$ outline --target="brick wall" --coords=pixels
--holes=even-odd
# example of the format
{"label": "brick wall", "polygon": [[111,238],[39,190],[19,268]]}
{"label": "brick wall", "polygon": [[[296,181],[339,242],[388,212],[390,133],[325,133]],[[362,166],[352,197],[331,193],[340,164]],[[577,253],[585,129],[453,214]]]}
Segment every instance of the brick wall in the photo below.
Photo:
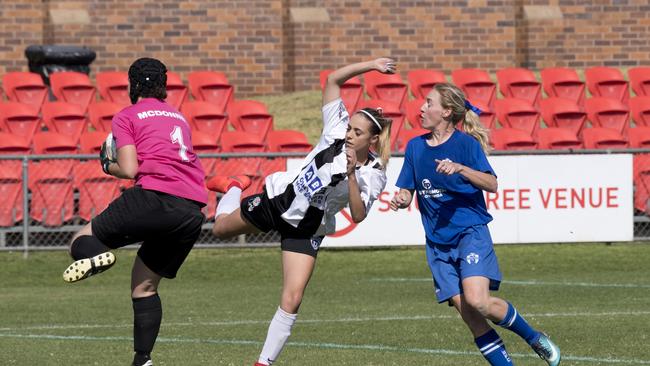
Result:
{"label": "brick wall", "polygon": [[518,44],[518,60],[521,66],[537,69],[553,66],[565,66],[579,68],[604,65],[618,67],[628,67],[640,65],[650,65],[650,3],[646,0],[597,0],[593,1],[575,0],[538,0],[530,3],[537,5],[552,5],[560,7],[563,16],[562,19],[522,19],[520,29],[522,34]]}
{"label": "brick wall", "polygon": [[43,26],[43,7],[42,0],[0,0],[0,74],[6,71],[22,71],[27,69],[24,53],[25,48],[30,45],[42,42]]}
{"label": "brick wall", "polygon": [[92,70],[126,69],[135,58],[143,56],[157,57],[185,78],[189,71],[210,69],[223,71],[236,86],[238,97],[317,88],[319,70],[378,56],[391,55],[399,60],[404,78],[407,70],[417,68],[437,68],[447,72],[460,67],[477,67],[493,71],[502,67],[522,66],[534,69],[557,65],[579,67],[605,64],[620,67],[650,64],[650,7],[646,0],[611,1],[559,0],[330,0],[326,1],[304,0],[142,0],[137,2],[125,0],[1,0],[0,5],[0,53],[0,73],[27,68],[23,50],[30,44],[67,44],[88,46],[98,53]]}

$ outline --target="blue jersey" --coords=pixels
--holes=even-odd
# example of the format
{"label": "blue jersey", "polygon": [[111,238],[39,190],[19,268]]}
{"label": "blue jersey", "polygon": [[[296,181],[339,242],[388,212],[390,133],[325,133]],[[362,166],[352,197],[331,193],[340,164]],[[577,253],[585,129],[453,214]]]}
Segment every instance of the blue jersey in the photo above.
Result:
{"label": "blue jersey", "polygon": [[469,180],[459,174],[454,174],[450,176],[436,172],[437,164],[435,160],[449,159],[478,171],[495,174],[486,157],[479,142],[471,136],[456,130],[448,140],[439,146],[433,147],[427,144],[428,134],[413,138],[407,145],[403,166],[396,184],[400,188],[417,191],[417,198],[420,212],[427,239],[433,243],[445,245],[453,245],[457,243],[458,237],[464,230],[475,225],[487,224],[493,219],[487,211],[482,191],[470,183]]}

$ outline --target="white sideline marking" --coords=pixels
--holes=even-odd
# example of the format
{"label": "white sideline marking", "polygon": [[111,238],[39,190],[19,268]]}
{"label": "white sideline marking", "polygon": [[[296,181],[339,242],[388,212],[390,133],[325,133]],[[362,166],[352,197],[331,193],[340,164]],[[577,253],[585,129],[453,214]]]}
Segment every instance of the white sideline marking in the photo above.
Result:
{"label": "white sideline marking", "polygon": [[[502,280],[501,284],[520,285],[556,286],[581,287],[624,288],[650,288],[650,285],[646,284],[614,284],[598,283],[576,282],[552,282],[528,280]],[[432,278],[376,278],[369,280],[373,282],[433,282]]]}
{"label": "white sideline marking", "polygon": [[[396,321],[430,320],[443,319],[458,319],[459,315],[456,314],[452,315],[424,315],[402,316],[373,317],[359,318],[319,319],[300,319],[296,322],[300,324],[342,323],[359,322]],[[51,324],[49,325],[40,325],[21,327],[8,327],[0,328],[0,331],[43,330],[89,329],[104,329],[131,328],[134,324]],[[524,314],[526,318],[548,317],[546,318],[563,317],[598,317],[629,316],[650,315],[650,311],[628,311],[626,312],[604,312],[592,313],[586,312],[542,313],[528,313]],[[266,325],[270,323],[270,319],[264,320],[245,320],[198,322],[162,322],[161,327],[208,326]]]}
{"label": "white sideline marking", "polygon": [[[349,349],[360,350],[366,350],[388,352],[399,352],[444,355],[457,356],[465,356],[482,357],[478,352],[465,351],[442,349],[408,348],[380,345],[361,345],[326,343],[288,342],[287,346],[313,348],[336,349],[345,350]],[[127,337],[113,337],[107,336],[103,337],[85,336],[66,336],[42,334],[0,334],[0,337],[9,338],[15,338],[43,340],[71,340],[94,341],[126,341],[131,342],[133,338]],[[201,343],[223,345],[251,345],[260,346],[264,344],[258,341],[240,340],[203,339],[187,338],[173,338],[159,337],[156,342],[165,343]],[[623,364],[650,365],[650,360],[588,357],[563,355],[562,360],[569,361],[614,364]],[[533,354],[528,354],[514,353],[510,356],[518,358],[538,358]]]}

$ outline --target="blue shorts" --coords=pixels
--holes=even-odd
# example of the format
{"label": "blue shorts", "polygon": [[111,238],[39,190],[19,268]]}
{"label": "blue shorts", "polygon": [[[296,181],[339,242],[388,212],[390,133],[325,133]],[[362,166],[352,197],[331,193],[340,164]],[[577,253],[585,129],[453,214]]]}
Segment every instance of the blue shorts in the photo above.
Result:
{"label": "blue shorts", "polygon": [[437,301],[441,303],[447,301],[454,296],[463,293],[462,286],[462,280],[467,277],[480,276],[490,279],[490,290],[497,291],[502,277],[500,272],[496,255],[494,251],[491,237],[487,225],[478,225],[467,228],[459,234],[457,245],[439,245],[427,240],[426,251],[427,261],[433,276]]}

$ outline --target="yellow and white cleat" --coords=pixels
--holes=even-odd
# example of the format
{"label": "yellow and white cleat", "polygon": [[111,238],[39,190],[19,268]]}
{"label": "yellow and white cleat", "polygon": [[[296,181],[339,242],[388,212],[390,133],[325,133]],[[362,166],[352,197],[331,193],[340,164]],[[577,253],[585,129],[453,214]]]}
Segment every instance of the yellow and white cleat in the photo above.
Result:
{"label": "yellow and white cleat", "polygon": [[116,258],[112,252],[105,252],[93,257],[81,259],[74,262],[63,272],[63,280],[70,283],[79,281],[104,271],[112,267],[116,260]]}

